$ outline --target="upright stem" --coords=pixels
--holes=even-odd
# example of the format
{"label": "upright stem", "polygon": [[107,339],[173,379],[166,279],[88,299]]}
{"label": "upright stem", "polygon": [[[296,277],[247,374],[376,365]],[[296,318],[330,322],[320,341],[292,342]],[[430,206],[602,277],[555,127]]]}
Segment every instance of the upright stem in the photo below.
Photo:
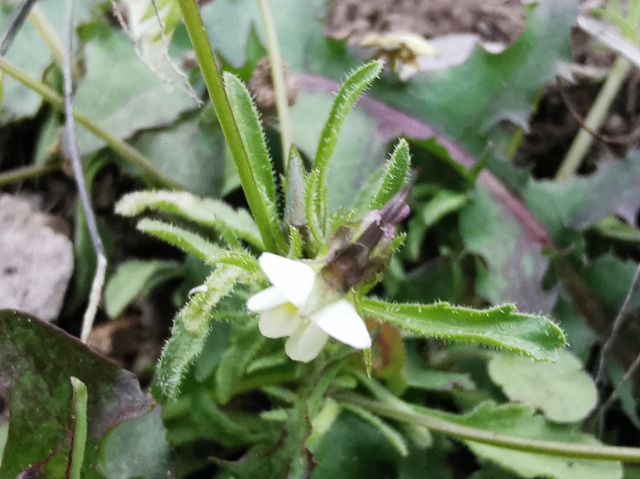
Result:
{"label": "upright stem", "polygon": [[184,21],[197,57],[203,77],[220,123],[222,130],[235,162],[243,189],[250,208],[261,234],[265,247],[269,251],[277,251],[276,244],[282,251],[287,245],[281,231],[272,230],[268,218],[269,213],[264,207],[258,187],[237,124],[225,93],[223,82],[200,14],[196,0],[178,0],[182,11]]}
{"label": "upright stem", "polygon": [[279,119],[281,139],[285,169],[285,176],[288,169],[289,154],[292,143],[292,130],[289,112],[284,71],[275,27],[268,0],[258,0],[264,24],[270,65],[272,82],[274,90],[276,103],[276,107]]}
{"label": "upright stem", "polygon": [[[612,103],[615,99],[623,83],[631,70],[631,64],[627,59],[620,56],[616,60],[613,66],[609,72],[606,80],[600,91],[596,100],[584,122],[586,127],[592,131],[599,131],[610,109]],[[573,142],[556,175],[555,180],[560,181],[568,178],[574,175],[591,146],[594,140],[592,135],[586,129],[581,129]]]}

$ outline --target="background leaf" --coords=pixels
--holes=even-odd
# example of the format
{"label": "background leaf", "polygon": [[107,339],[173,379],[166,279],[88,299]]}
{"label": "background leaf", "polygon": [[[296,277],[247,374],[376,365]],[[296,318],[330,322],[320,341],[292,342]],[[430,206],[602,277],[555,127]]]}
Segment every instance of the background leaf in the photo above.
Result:
{"label": "background leaf", "polygon": [[566,423],[577,422],[587,417],[597,403],[597,390],[592,379],[582,368],[582,362],[568,351],[561,351],[557,363],[535,363],[525,358],[506,354],[495,355],[488,364],[489,373],[493,381],[502,387],[505,394],[511,401],[526,404],[542,411],[545,417],[553,422]]}
{"label": "background leaf", "polygon": [[107,313],[112,319],[117,316],[137,297],[147,294],[160,284],[181,274],[181,269],[176,263],[157,260],[131,260],[121,264],[116,271],[109,279],[106,285],[104,295],[104,305]]}
{"label": "background leaf", "polygon": [[[462,425],[502,434],[526,438],[582,444],[601,444],[595,438],[568,426],[562,426],[548,423],[540,416],[535,415],[530,407],[519,405],[511,405],[498,406],[490,402],[485,402],[471,412],[463,416],[434,411],[434,415]],[[620,479],[622,475],[621,463],[608,461],[555,457],[516,451],[468,441],[463,441],[479,457],[493,462],[521,477],[527,478],[544,477],[552,479]]]}
{"label": "background leaf", "polygon": [[118,368],[115,364],[97,355],[79,341],[55,327],[23,314],[5,310],[0,313],[0,393],[10,404],[9,430],[0,471],[1,477],[15,477],[29,466],[37,464],[32,471],[41,477],[55,479],[64,477],[69,458],[73,427],[71,375],[78,378],[88,387],[88,438],[82,477],[99,478],[95,470],[97,444],[108,430],[117,424],[147,412],[150,407],[150,399],[141,392],[138,382],[133,374]]}

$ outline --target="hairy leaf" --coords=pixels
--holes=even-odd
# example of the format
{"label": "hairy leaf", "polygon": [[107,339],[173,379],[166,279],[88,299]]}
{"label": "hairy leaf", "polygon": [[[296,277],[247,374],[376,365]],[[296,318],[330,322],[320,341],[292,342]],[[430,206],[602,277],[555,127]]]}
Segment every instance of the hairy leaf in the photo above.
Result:
{"label": "hairy leaf", "polygon": [[375,61],[366,64],[350,73],[348,77],[342,85],[336,96],[327,120],[320,136],[313,166],[319,173],[318,181],[319,197],[315,207],[321,215],[322,227],[326,228],[326,205],[328,198],[326,182],[330,163],[338,141],[338,137],[347,116],[364,90],[378,77],[382,69],[382,61]]}
{"label": "hairy leaf", "polygon": [[211,312],[220,301],[231,292],[237,283],[247,279],[248,273],[237,267],[228,265],[219,265],[205,281],[203,290],[195,293],[188,303],[177,315],[175,319],[170,340],[165,345],[157,370],[154,386],[154,392],[162,399],[171,399],[177,396],[188,368],[202,351],[208,335],[210,322],[212,321]]}
{"label": "hairy leaf", "polygon": [[259,232],[251,216],[245,209],[234,209],[222,201],[206,198],[200,198],[189,193],[158,190],[160,191],[141,191],[128,194],[119,200],[116,206],[116,213],[124,216],[131,217],[139,214],[146,210],[154,210],[174,214],[201,225],[217,229],[229,229],[238,237],[262,250],[263,245]]}
{"label": "hairy leaf", "polygon": [[[270,234],[278,247],[284,250],[284,238],[280,227],[273,167],[267,148],[263,129],[257,110],[247,89],[240,79],[228,72],[224,72],[225,91],[239,131],[248,162],[247,166],[250,171],[245,171],[239,166],[239,173],[244,191],[262,234]],[[252,198],[256,199],[259,204],[252,204]],[[263,237],[264,243],[268,241]]]}
{"label": "hairy leaf", "polygon": [[362,298],[357,305],[363,315],[385,321],[422,336],[482,344],[517,352],[541,360],[557,360],[558,350],[566,344],[564,333],[546,317],[519,313],[513,305],[504,305],[485,310],[476,310],[463,307],[456,307],[446,303],[437,303],[429,305],[390,303],[369,298]]}

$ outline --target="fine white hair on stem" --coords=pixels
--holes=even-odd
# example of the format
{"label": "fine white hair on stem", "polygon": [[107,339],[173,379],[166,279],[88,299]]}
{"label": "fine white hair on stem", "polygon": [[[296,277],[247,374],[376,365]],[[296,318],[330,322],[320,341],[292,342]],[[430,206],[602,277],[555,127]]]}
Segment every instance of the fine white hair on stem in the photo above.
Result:
{"label": "fine white hair on stem", "polygon": [[[110,0],[113,13],[120,27],[127,36],[132,44],[136,55],[142,64],[164,83],[170,85],[175,85],[176,81],[170,78],[159,70],[149,61],[145,57],[141,49],[141,39],[135,37],[123,16],[115,0]],[[198,106],[202,106],[204,103],[198,96],[189,82],[188,77],[171,58],[167,49],[163,49],[163,56],[171,68],[180,78],[181,89],[191,98],[195,101]],[[154,16],[159,25],[162,41],[166,42],[165,28],[158,9],[155,0],[150,1],[154,11]]]}
{"label": "fine white hair on stem", "polygon": [[93,324],[100,300],[105,278],[107,263],[103,245],[98,231],[95,216],[91,206],[76,140],[72,95],[73,90],[72,81],[72,60],[74,25],[73,18],[74,0],[67,0],[66,31],[66,45],[64,51],[63,69],[64,91],[65,123],[65,149],[71,157],[72,167],[88,229],[97,256],[97,267],[92,284],[89,300],[83,319],[81,334],[81,340],[86,343]]}

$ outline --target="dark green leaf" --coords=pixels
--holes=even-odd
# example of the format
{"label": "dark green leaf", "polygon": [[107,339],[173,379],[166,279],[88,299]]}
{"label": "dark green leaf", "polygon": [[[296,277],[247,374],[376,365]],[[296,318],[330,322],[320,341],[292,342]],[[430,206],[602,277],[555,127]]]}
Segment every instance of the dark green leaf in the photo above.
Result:
{"label": "dark green leaf", "polygon": [[82,478],[97,478],[95,467],[97,444],[110,428],[121,422],[149,411],[149,398],[142,393],[134,375],[118,368],[115,364],[94,353],[79,341],[55,327],[23,314],[11,311],[1,311],[0,318],[0,393],[10,404],[9,432],[0,470],[0,476],[13,478],[31,465],[36,465],[32,471],[39,473],[38,477],[56,479],[64,477],[70,459],[73,433],[72,386],[69,377],[74,376],[82,381],[88,388],[88,436]]}

